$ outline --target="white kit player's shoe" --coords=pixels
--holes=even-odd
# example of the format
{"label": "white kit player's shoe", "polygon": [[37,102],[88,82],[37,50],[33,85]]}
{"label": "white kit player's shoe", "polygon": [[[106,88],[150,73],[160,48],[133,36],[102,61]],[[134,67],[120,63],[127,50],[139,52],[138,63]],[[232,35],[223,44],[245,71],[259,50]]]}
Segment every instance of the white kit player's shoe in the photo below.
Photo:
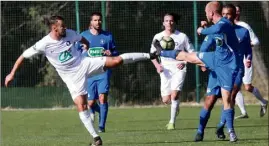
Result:
{"label": "white kit player's shoe", "polygon": [[267,103],[265,105],[261,105],[260,113],[260,117],[262,117],[266,114],[267,110],[268,100]]}

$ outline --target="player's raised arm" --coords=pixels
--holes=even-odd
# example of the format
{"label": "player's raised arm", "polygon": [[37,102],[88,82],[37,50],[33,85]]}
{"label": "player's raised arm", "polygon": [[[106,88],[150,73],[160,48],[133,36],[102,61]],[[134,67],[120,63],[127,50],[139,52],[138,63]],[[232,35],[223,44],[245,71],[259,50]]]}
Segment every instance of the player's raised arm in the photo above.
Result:
{"label": "player's raised arm", "polygon": [[24,51],[22,55],[17,59],[10,73],[6,76],[5,81],[5,86],[7,87],[10,82],[14,79],[14,76],[19,67],[22,65],[24,58],[29,58],[35,55],[35,54],[39,54],[39,51],[36,50],[36,45],[33,46]]}
{"label": "player's raised arm", "polygon": [[213,34],[219,33],[224,30],[222,29],[225,27],[225,23],[223,22],[220,22],[216,23],[216,24],[206,28],[199,27],[197,31],[198,33],[199,35],[199,33],[204,35]]}
{"label": "player's raised arm", "polygon": [[29,48],[23,52],[23,53],[16,61],[9,75],[6,76],[5,83],[6,88],[10,82],[14,79],[14,76],[18,68],[22,65],[24,58],[29,58],[37,54],[41,54],[45,49],[45,44],[43,43],[42,42],[43,39],[39,41],[34,45]]}
{"label": "player's raised arm", "polygon": [[17,70],[21,65],[24,59],[25,58],[21,55],[17,60],[14,65],[10,73],[6,76],[5,81],[5,86],[7,87],[10,82],[14,79],[14,76]]}

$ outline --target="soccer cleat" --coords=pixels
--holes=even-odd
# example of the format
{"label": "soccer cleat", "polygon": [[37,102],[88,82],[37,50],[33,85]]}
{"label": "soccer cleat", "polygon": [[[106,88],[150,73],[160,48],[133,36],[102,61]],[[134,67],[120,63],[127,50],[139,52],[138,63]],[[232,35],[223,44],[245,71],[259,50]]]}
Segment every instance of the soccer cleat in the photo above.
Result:
{"label": "soccer cleat", "polygon": [[236,135],[234,131],[230,131],[229,134],[230,138],[230,142],[236,142],[238,140]]}
{"label": "soccer cleat", "polygon": [[194,140],[196,142],[203,141],[204,135],[205,134],[201,133],[197,132],[197,133]]}
{"label": "soccer cleat", "polygon": [[93,140],[93,143],[90,144],[90,146],[102,146],[102,140],[100,136],[97,136],[99,137],[95,137]]}
{"label": "soccer cleat", "polygon": [[100,133],[104,133],[105,131],[105,129],[104,128],[100,128],[100,126],[98,132]]}
{"label": "soccer cleat", "polygon": [[266,113],[267,111],[267,107],[268,103],[264,104],[266,105],[261,105],[260,113],[260,117],[263,117]]}
{"label": "soccer cleat", "polygon": [[246,113],[247,114],[242,114],[234,118],[237,119],[244,119],[249,118],[248,114]]}
{"label": "soccer cleat", "polygon": [[169,123],[166,125],[167,129],[168,130],[175,130],[175,124],[173,123]]}
{"label": "soccer cleat", "polygon": [[224,128],[222,125],[221,127],[217,127],[216,131],[216,135],[218,139],[223,140],[226,138],[226,137],[223,130]]}
{"label": "soccer cleat", "polygon": [[151,60],[156,59],[160,56],[156,54],[158,53],[156,51],[153,53],[149,53],[150,57]]}

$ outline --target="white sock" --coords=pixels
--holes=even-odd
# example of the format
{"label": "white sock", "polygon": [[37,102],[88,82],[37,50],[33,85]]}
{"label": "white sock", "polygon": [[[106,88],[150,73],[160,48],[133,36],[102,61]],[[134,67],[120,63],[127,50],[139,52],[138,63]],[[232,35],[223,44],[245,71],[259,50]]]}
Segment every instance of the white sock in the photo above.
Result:
{"label": "white sock", "polygon": [[123,64],[127,64],[132,63],[143,60],[147,60],[151,58],[150,57],[149,53],[123,53],[125,54],[121,54],[120,56],[123,60]]}
{"label": "white sock", "polygon": [[236,104],[237,104],[242,114],[245,115],[247,113],[245,108],[244,99],[241,91],[239,91],[236,96],[236,100],[235,98],[236,102]]}
{"label": "white sock", "polygon": [[175,123],[177,109],[179,108],[179,101],[177,100],[171,100],[171,115],[169,123]]}
{"label": "white sock", "polygon": [[259,91],[256,87],[254,87],[252,93],[260,102],[261,105],[263,105],[267,104],[268,101],[263,98]]}
{"label": "white sock", "polygon": [[93,137],[93,138],[98,137],[98,135],[95,130],[93,126],[93,125],[92,121],[90,117],[90,113],[87,109],[86,111],[79,112],[79,116],[84,125],[88,131]]}

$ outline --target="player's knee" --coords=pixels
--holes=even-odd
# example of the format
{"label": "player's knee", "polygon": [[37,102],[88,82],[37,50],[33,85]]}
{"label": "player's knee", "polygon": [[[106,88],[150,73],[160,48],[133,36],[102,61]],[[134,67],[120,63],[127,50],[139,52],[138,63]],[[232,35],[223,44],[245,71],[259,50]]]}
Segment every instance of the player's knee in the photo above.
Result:
{"label": "player's knee", "polygon": [[93,107],[94,103],[95,103],[94,100],[88,100],[88,105],[89,107]]}
{"label": "player's knee", "polygon": [[250,92],[254,91],[253,90],[253,86],[251,85],[247,85],[245,86],[245,90],[246,90]]}
{"label": "player's knee", "polygon": [[123,59],[121,57],[117,56],[118,57],[113,57],[113,62],[115,65],[119,65],[123,63]]}
{"label": "player's knee", "polygon": [[216,100],[214,96],[212,94],[211,96],[207,96],[204,104],[204,108],[207,110],[211,110],[212,109],[214,105]]}
{"label": "player's knee", "polygon": [[169,104],[170,102],[170,98],[166,97],[164,98],[162,98],[162,102],[165,104]]}
{"label": "player's knee", "polygon": [[100,94],[99,97],[99,102],[102,104],[107,103],[107,95],[105,94]]}

